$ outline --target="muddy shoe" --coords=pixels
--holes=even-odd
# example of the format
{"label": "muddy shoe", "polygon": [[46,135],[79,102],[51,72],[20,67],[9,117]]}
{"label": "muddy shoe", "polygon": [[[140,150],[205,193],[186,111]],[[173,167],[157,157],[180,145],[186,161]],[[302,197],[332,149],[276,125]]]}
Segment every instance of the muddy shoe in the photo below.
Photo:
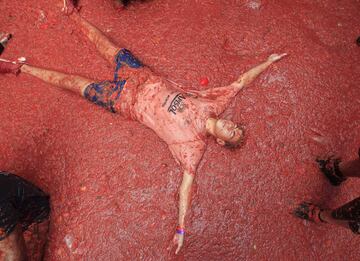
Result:
{"label": "muddy shoe", "polygon": [[339,164],[341,160],[337,158],[330,157],[326,159],[315,159],[318,164],[320,170],[325,176],[333,186],[338,186],[343,182],[347,179],[346,178],[341,172],[339,168]]}
{"label": "muddy shoe", "polygon": [[323,223],[326,221],[324,221],[320,218],[320,214],[323,209],[311,203],[307,202],[302,202],[294,211],[293,213],[296,217],[310,221],[316,223]]}
{"label": "muddy shoe", "polygon": [[0,33],[0,55],[2,54],[5,49],[6,46],[8,42],[12,37],[13,36],[9,33]]}
{"label": "muddy shoe", "polygon": [[0,74],[13,74],[18,75],[20,73],[20,69],[23,64],[18,63],[2,59],[0,59]]}

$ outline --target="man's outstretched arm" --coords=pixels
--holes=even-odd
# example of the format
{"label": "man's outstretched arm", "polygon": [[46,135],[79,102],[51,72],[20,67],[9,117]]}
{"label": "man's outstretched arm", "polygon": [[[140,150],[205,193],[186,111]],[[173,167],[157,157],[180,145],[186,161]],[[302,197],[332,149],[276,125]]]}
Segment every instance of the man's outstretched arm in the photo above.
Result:
{"label": "man's outstretched arm", "polygon": [[277,61],[288,54],[284,53],[282,54],[274,54],[270,55],[266,61],[254,67],[240,76],[237,81],[235,81],[232,85],[236,87],[238,89],[240,89],[249,84],[260,74],[268,68],[272,63]]}
{"label": "man's outstretched arm", "polygon": [[190,204],[191,196],[191,189],[194,178],[195,177],[188,172],[189,171],[184,171],[183,177],[179,192],[179,214],[178,225],[179,225],[174,236],[173,240],[175,244],[177,244],[176,254],[178,253],[183,245],[184,240],[185,226],[185,217]]}
{"label": "man's outstretched arm", "polygon": [[205,90],[200,91],[194,90],[186,91],[189,93],[195,95],[199,97],[211,99],[218,101],[217,110],[222,112],[226,107],[231,100],[231,99],[235,97],[242,88],[248,85],[255,79],[263,72],[273,63],[281,59],[288,54],[284,53],[282,54],[273,54],[269,56],[267,60],[260,64],[252,68],[246,72],[241,75],[236,81],[229,85],[221,87],[212,88]]}

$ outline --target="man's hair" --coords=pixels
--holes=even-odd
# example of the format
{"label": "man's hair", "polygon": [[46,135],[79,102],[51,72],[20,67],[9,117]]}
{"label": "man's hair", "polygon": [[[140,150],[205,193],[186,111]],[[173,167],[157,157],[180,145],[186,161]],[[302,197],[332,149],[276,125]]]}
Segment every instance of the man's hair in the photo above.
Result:
{"label": "man's hair", "polygon": [[232,143],[227,141],[225,141],[224,147],[231,150],[234,150],[241,147],[244,144],[245,140],[245,131],[244,127],[240,124],[236,124],[237,128],[241,130],[242,131],[242,135],[240,139],[236,143]]}

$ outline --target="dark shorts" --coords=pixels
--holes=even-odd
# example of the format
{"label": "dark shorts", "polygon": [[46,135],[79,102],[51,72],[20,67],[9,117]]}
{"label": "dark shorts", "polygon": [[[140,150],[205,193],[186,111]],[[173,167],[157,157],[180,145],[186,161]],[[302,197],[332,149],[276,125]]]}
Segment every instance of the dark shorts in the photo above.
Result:
{"label": "dark shorts", "polygon": [[334,219],[340,220],[349,221],[349,227],[352,231],[352,232],[356,234],[360,234],[360,197],[357,198],[338,208],[334,210],[333,210],[331,214]]}
{"label": "dark shorts", "polygon": [[116,111],[114,106],[118,101],[121,95],[121,93],[127,81],[126,79],[119,79],[118,73],[124,65],[134,69],[138,69],[143,67],[142,63],[136,58],[126,49],[121,49],[115,57],[115,63],[116,65],[114,75],[114,80],[110,81],[104,81],[96,83],[93,83],[87,86],[84,92],[84,96],[90,101],[115,113]]}
{"label": "dark shorts", "polygon": [[15,228],[19,223],[24,231],[32,224],[36,223],[40,223],[44,221],[49,217],[50,209],[49,196],[37,187],[31,183],[18,176],[5,172],[0,172],[0,241],[6,238]]}

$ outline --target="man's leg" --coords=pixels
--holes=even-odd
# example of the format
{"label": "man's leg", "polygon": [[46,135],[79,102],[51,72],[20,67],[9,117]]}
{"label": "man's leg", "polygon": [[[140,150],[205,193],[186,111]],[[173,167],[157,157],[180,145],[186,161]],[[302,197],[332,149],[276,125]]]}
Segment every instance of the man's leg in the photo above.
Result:
{"label": "man's leg", "polygon": [[246,72],[239,77],[237,81],[233,82],[231,85],[227,86],[214,88],[202,91],[192,91],[188,92],[198,96],[202,98],[214,100],[216,104],[216,110],[218,114],[225,110],[230,101],[236,96],[241,89],[249,84],[256,78],[264,71],[274,62],[277,61],[288,54],[272,54],[266,61],[260,64]]}
{"label": "man's leg", "polygon": [[79,8],[75,7],[73,0],[63,0],[64,5],[62,9],[63,13],[68,16],[79,26],[81,30],[87,37],[92,43],[94,43],[97,49],[103,57],[107,60],[112,64],[114,64],[114,59],[116,55],[121,48],[118,47],[111,41],[98,29],[93,25],[79,15]]}
{"label": "man's leg", "polygon": [[22,233],[21,226],[17,225],[13,232],[10,234],[4,239],[0,241],[0,251],[4,253],[4,261],[22,261],[26,260],[26,248],[24,239]]}
{"label": "man's leg", "polygon": [[46,82],[58,87],[69,90],[73,92],[78,93],[84,97],[84,91],[88,85],[96,81],[79,76],[66,74],[55,71],[45,69],[25,64],[20,68],[22,73],[25,73],[36,77]]}
{"label": "man's leg", "polygon": [[[60,88],[66,89],[81,95],[90,101],[113,112],[117,112],[115,106],[120,96],[122,90],[126,82],[125,80],[115,81],[107,81],[97,82],[93,80],[79,76],[75,75],[71,75],[36,67],[30,65],[24,64],[15,70],[11,69],[10,72],[11,73],[18,74],[18,71],[34,76],[44,81]],[[0,73],[9,73],[7,70],[5,72],[0,71]],[[6,63],[6,65],[10,64],[11,63]],[[1,66],[1,60],[0,63]]]}
{"label": "man's leg", "polygon": [[138,69],[144,66],[142,64],[136,57],[133,56],[131,52],[114,44],[109,38],[93,25],[85,19],[80,16],[76,11],[70,17],[79,27],[80,29],[85,35],[95,46],[100,54],[112,65],[116,65],[115,70],[114,77],[114,81],[118,81],[119,78],[128,78],[128,76],[136,74],[135,71],[119,70],[124,65],[128,66],[129,68]]}
{"label": "man's leg", "polygon": [[89,40],[94,44],[98,51],[109,63],[113,65],[115,62],[115,57],[121,48],[119,47],[115,44],[103,33],[97,28],[79,15],[79,14],[75,12],[70,17],[79,27],[80,29]]}

